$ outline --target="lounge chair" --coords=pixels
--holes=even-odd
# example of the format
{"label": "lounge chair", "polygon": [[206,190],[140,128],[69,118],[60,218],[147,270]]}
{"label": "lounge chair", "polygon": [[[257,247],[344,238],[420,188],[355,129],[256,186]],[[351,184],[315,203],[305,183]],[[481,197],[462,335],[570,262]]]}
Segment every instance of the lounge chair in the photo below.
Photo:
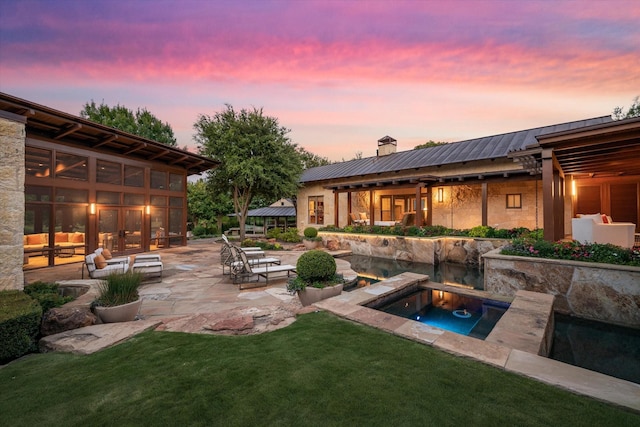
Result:
{"label": "lounge chair", "polygon": [[292,265],[266,265],[262,267],[253,268],[249,262],[245,253],[241,251],[239,251],[242,263],[239,267],[234,277],[234,283],[239,283],[239,289],[243,290],[243,283],[249,282],[252,277],[257,275],[258,277],[257,281],[259,281],[259,277],[264,277],[268,286],[270,277],[272,275],[286,272],[289,278],[291,272],[296,273],[296,267]]}
{"label": "lounge chair", "polygon": [[82,271],[82,278],[84,278],[84,271],[86,267],[90,278],[95,279],[102,279],[108,276],[113,273],[124,273],[127,271],[129,266],[128,263],[123,262],[105,263],[106,265],[100,268],[95,264],[96,253],[91,253],[85,257],[85,262]]}
{"label": "lounge chair", "polygon": [[237,249],[237,250],[246,254],[249,259],[265,258],[265,254],[263,250],[259,248],[256,249],[252,248],[240,248],[229,243],[223,243],[220,252],[220,259],[223,270],[223,274],[227,274],[225,270],[234,262],[238,261],[237,256],[233,253],[233,249]]}
{"label": "lounge chair", "polygon": [[[243,262],[241,256],[239,248],[231,246],[232,258],[231,256],[232,261],[228,264],[229,268],[229,273],[233,279],[234,283],[236,282],[236,275],[241,274],[244,270]],[[270,265],[281,265],[281,261],[279,258],[271,257],[260,257],[256,258],[248,258],[247,260],[251,267],[262,267]],[[224,271],[224,266],[223,269],[223,274],[227,274]]]}

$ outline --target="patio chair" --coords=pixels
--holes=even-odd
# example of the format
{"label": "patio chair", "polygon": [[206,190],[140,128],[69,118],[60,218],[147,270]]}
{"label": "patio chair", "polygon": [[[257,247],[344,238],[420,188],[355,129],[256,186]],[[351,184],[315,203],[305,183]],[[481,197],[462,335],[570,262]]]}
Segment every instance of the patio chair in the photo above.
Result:
{"label": "patio chair", "polygon": [[355,225],[365,225],[367,221],[367,220],[362,219],[358,219],[358,218],[355,213],[350,213],[351,222]]}
{"label": "patio chair", "polygon": [[[239,248],[231,246],[232,257],[232,261],[228,264],[229,269],[229,273],[233,279],[235,284],[235,278],[236,274],[242,274],[243,268],[243,263]],[[271,265],[281,265],[281,259],[274,257],[259,257],[257,258],[248,258],[247,260],[251,267],[261,267]],[[223,269],[223,274],[227,274],[224,271],[224,266]]]}
{"label": "patio chair", "polygon": [[263,250],[259,248],[241,248],[233,245],[229,243],[223,243],[220,252],[220,259],[223,270],[223,274],[227,274],[226,271],[226,267],[228,267],[234,262],[239,261],[235,255],[232,251],[234,248],[241,252],[245,253],[249,259],[265,258],[265,254]]}
{"label": "patio chair", "polygon": [[270,276],[277,274],[286,272],[289,278],[291,272],[296,273],[296,267],[292,265],[286,265],[282,264],[278,265],[266,265],[262,267],[253,268],[249,262],[245,253],[240,250],[241,264],[237,266],[237,270],[234,273],[234,283],[239,283],[239,289],[243,290],[243,283],[249,282],[252,277],[258,275],[257,283],[260,277],[264,277],[266,281],[265,286],[269,284]]}
{"label": "patio chair", "polygon": [[128,264],[124,262],[116,262],[109,264],[107,263],[103,266],[97,266],[94,259],[98,256],[95,252],[85,256],[85,262],[82,271],[82,277],[84,280],[84,272],[86,267],[90,278],[95,279],[102,279],[108,276],[113,273],[125,273],[128,269]]}
{"label": "patio chair", "polygon": [[[113,257],[107,258],[105,255],[105,259],[108,265],[109,264],[114,264],[123,263],[125,264],[127,269],[129,268],[130,263],[130,259],[128,256],[118,257]],[[98,248],[93,252],[97,255],[104,255],[103,253],[105,249],[103,248]]]}

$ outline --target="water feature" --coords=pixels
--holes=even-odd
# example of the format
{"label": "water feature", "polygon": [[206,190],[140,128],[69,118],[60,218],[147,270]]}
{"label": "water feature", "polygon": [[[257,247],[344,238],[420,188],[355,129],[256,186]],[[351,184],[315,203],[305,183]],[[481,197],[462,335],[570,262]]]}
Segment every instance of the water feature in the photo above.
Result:
{"label": "water feature", "polygon": [[501,302],[444,291],[431,289],[419,289],[406,295],[400,294],[390,301],[387,299],[374,302],[367,306],[387,313],[417,321],[431,326],[480,339],[485,339],[508,308],[509,304]]}
{"label": "water feature", "polygon": [[554,336],[550,357],[556,360],[640,384],[640,330],[622,327],[556,314]]}
{"label": "water feature", "polygon": [[467,266],[462,264],[446,263],[442,263],[436,265],[372,257],[361,255],[351,255],[343,258],[351,263],[351,267],[360,277],[377,281],[386,279],[404,272],[411,272],[428,275],[432,281],[450,285],[459,286],[481,290],[484,290],[484,280],[483,273],[478,268]]}

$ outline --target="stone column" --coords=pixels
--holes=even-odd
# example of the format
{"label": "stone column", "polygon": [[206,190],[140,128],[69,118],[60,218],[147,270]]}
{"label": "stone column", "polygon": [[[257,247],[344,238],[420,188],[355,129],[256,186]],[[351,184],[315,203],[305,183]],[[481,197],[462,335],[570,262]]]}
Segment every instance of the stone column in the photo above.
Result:
{"label": "stone column", "polygon": [[24,285],[23,263],[24,205],[25,151],[26,121],[25,117],[6,112],[0,111],[0,164],[0,290],[23,289]]}

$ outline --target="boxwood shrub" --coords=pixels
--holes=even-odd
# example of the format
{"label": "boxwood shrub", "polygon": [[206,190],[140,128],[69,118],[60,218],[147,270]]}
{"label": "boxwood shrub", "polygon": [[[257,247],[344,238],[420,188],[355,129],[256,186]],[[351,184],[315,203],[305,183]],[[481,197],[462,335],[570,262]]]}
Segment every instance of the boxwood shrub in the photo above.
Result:
{"label": "boxwood shrub", "polygon": [[307,282],[330,280],[334,278],[336,273],[336,263],[334,258],[329,254],[320,250],[313,250],[306,252],[300,256],[296,265],[296,269],[298,277]]}
{"label": "boxwood shrub", "polygon": [[0,363],[5,363],[30,352],[37,350],[37,341],[42,313],[42,309],[38,302],[23,292],[16,290],[10,291],[0,291],[0,344]]}

